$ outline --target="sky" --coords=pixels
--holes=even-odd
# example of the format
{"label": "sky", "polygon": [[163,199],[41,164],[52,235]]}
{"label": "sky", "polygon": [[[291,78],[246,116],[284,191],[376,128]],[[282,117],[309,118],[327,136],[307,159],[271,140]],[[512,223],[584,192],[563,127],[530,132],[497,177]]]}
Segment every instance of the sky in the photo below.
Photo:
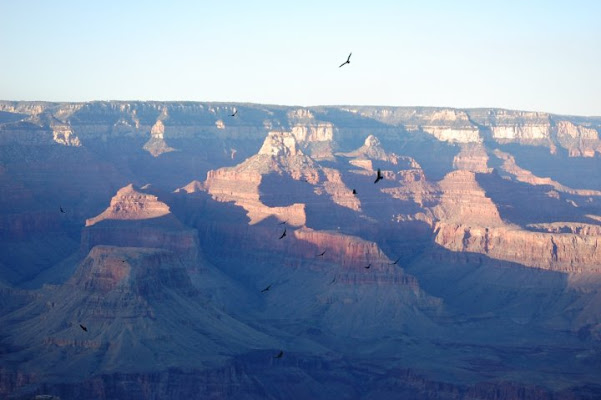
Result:
{"label": "sky", "polygon": [[[361,105],[471,107],[495,107],[576,115],[601,115],[601,0],[544,1],[534,0],[447,1],[371,0],[360,1],[162,1],[0,0],[0,100],[88,101],[97,100],[176,100],[241,102],[308,106],[321,105]],[[338,67],[352,51],[351,64]]]}

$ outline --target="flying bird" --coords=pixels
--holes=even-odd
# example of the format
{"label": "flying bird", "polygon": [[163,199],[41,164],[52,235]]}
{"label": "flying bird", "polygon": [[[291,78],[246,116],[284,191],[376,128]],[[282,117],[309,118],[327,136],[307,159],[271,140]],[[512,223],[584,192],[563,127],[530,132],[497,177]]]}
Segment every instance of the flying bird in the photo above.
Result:
{"label": "flying bird", "polygon": [[398,257],[400,258],[398,258],[393,262],[388,264],[391,265],[396,265],[400,259],[402,257]]}
{"label": "flying bird", "polygon": [[357,195],[357,193],[355,189],[353,189],[352,192],[353,195]]}
{"label": "flying bird", "polygon": [[62,207],[63,206],[59,206],[61,214],[62,213],[66,213]]}
{"label": "flying bird", "polygon": [[269,291],[272,285],[271,284],[267,286],[267,287],[262,290],[261,289],[261,293],[263,293]]}
{"label": "flying bird", "polygon": [[273,357],[276,358],[282,358],[283,354],[284,354],[283,351],[279,350],[281,351],[275,356]]}
{"label": "flying bird", "polygon": [[377,176],[375,182],[374,180],[374,184],[375,184],[384,178],[382,177],[384,176],[382,176],[380,168],[378,168],[377,171]]}
{"label": "flying bird", "polygon": [[336,277],[334,277],[330,283],[330,285],[335,283],[336,281]]}
{"label": "flying bird", "polygon": [[350,58],[352,54],[352,52],[351,52],[348,57],[346,61],[339,66],[339,68],[347,64],[350,64]]}
{"label": "flying bird", "polygon": [[236,109],[234,109],[234,112],[229,116],[234,117],[237,115],[238,110]]}
{"label": "flying bird", "polygon": [[286,224],[287,221],[283,221],[279,223],[277,224],[280,225]]}
{"label": "flying bird", "polygon": [[88,331],[87,327],[83,326],[85,325],[80,324],[79,326],[80,326],[82,330],[86,332]]}
{"label": "flying bird", "polygon": [[279,238],[280,239],[284,238],[286,235],[286,228],[285,228],[283,233],[282,234]]}
{"label": "flying bird", "polygon": [[363,268],[367,269],[370,269],[371,267],[371,263],[369,264]]}
{"label": "flying bird", "polygon": [[315,256],[319,257],[324,256],[324,255],[326,252],[326,250],[323,251],[323,252]]}

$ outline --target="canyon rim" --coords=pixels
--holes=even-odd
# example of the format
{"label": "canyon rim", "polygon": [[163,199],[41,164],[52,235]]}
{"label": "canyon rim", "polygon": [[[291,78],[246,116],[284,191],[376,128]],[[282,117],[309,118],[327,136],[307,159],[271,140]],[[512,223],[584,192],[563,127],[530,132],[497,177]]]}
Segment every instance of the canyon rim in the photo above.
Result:
{"label": "canyon rim", "polygon": [[[190,398],[541,399],[592,399],[601,397],[601,141],[601,118],[498,109],[350,106],[298,107],[235,103],[101,101],[84,103],[0,102],[0,397],[25,399],[45,394],[62,398]],[[374,185],[377,168],[385,178]]]}

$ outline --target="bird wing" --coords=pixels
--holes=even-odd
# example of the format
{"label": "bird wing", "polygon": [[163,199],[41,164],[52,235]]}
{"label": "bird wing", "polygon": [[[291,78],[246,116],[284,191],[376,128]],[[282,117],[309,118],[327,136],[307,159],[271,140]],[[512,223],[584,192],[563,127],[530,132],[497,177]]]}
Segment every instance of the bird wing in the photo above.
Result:
{"label": "bird wing", "polygon": [[350,58],[352,54],[352,52],[351,52],[348,57],[347,60],[347,62],[350,62]]}
{"label": "bird wing", "polygon": [[348,63],[348,61],[343,63],[339,66],[339,68],[343,66]]}

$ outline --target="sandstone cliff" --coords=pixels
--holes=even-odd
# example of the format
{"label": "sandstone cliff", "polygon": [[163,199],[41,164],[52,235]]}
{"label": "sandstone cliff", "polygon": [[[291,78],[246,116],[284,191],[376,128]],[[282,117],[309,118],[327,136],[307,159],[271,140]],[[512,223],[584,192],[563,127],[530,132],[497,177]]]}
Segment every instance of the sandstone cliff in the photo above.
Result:
{"label": "sandstone cliff", "polygon": [[170,211],[169,206],[159,200],[156,196],[142,192],[130,184],[117,192],[107,209],[99,215],[86,221],[86,226],[82,231],[80,251],[85,254],[96,245],[107,245],[131,247],[159,248],[173,251],[185,258],[194,260],[198,255],[199,249],[197,235],[195,231],[184,226]]}
{"label": "sandstone cliff", "polygon": [[[389,137],[390,127],[400,128],[405,131],[430,135],[438,140],[455,143],[481,143],[487,136],[499,143],[513,142],[546,146],[550,149],[565,148],[572,157],[590,157],[600,150],[598,134],[601,124],[598,120],[558,116],[544,113],[489,109],[460,110],[447,108],[385,107],[316,107],[312,108],[268,107],[257,105],[232,105],[220,103],[163,102],[108,102],[74,103],[14,102],[2,101],[0,105],[0,112],[23,116],[16,121],[0,124],[3,143],[41,144],[53,142],[69,145],[81,145],[94,140],[108,140],[131,137],[140,137],[149,140],[145,147],[156,156],[176,148],[168,144],[173,140],[218,137],[224,139],[240,139],[244,137],[259,140],[270,130],[284,129],[292,133],[298,142],[314,157],[327,159],[340,142],[357,132],[343,119],[361,116],[354,124],[372,130],[373,135]],[[235,107],[239,112],[236,118],[229,117]],[[31,135],[36,129],[39,133]]]}
{"label": "sandstone cliff", "polygon": [[[330,398],[343,392],[350,397],[387,397],[506,398],[555,398],[596,396],[601,325],[601,254],[597,247],[601,233],[601,181],[598,174],[601,119],[507,110],[406,107],[290,107],[249,104],[174,102],[123,102],[53,103],[0,102],[0,327],[0,396],[31,396],[49,391],[70,398],[92,396],[146,398],[151,393],[174,397],[219,396]],[[28,292],[11,288],[33,278],[42,288]],[[335,390],[313,390],[315,382],[334,382]],[[374,184],[378,168],[385,178]]]}

